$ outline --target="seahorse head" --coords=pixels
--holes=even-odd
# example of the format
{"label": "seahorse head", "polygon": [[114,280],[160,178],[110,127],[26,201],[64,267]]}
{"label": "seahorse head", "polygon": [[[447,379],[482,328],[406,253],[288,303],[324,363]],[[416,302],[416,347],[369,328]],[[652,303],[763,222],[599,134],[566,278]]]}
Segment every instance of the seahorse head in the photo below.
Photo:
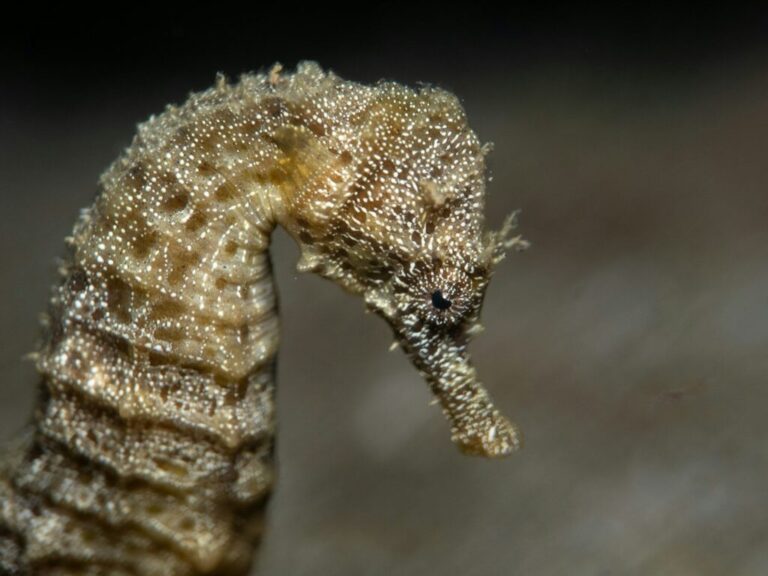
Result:
{"label": "seahorse head", "polygon": [[502,258],[505,248],[519,239],[507,240],[511,220],[499,234],[483,232],[487,150],[469,127],[462,107],[454,95],[435,87],[411,88],[385,82],[372,87],[336,83],[334,90],[325,90],[325,104],[318,109],[299,103],[304,119],[279,135],[294,170],[302,174],[300,185],[288,201],[287,227],[303,250],[298,269],[315,271],[363,298],[368,308],[383,317],[392,327],[396,339],[426,379],[451,422],[453,440],[466,452],[494,456],[507,454],[519,446],[519,437],[514,427],[493,407],[469,360],[466,347],[472,335],[479,331],[482,302],[495,264]]}

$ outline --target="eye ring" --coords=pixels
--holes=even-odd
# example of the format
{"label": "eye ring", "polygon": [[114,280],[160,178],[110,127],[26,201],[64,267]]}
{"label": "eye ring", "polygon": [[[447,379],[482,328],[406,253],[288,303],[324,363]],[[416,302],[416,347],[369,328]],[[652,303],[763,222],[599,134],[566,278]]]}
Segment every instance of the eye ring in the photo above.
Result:
{"label": "eye ring", "polygon": [[431,296],[432,305],[437,309],[443,311],[448,310],[452,305],[452,301],[447,299],[443,296],[442,291],[438,289],[433,292]]}

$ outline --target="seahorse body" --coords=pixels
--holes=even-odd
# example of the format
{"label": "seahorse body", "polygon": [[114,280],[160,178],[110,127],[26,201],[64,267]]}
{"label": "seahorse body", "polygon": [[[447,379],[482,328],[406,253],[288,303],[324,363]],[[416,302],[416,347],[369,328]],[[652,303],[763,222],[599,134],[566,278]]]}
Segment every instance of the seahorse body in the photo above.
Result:
{"label": "seahorse body", "polygon": [[52,299],[45,342],[36,359],[43,380],[31,440],[0,478],[0,573],[23,575],[242,575],[248,573],[263,527],[263,511],[273,484],[275,358],[278,342],[278,319],[268,251],[271,231],[279,223],[296,239],[302,251],[298,269],[315,271],[357,295],[392,325],[396,339],[426,378],[452,424],[453,439],[466,452],[494,456],[507,454],[519,445],[515,429],[493,408],[465,353],[469,336],[474,332],[491,270],[510,243],[504,232],[483,236],[484,152],[455,97],[437,88],[412,89],[393,83],[365,86],[343,80],[311,63],[301,63],[295,73],[247,75],[233,86],[220,77],[215,86],[141,125],[131,147],[103,174],[96,203],[83,213],[69,241],[72,252]]}

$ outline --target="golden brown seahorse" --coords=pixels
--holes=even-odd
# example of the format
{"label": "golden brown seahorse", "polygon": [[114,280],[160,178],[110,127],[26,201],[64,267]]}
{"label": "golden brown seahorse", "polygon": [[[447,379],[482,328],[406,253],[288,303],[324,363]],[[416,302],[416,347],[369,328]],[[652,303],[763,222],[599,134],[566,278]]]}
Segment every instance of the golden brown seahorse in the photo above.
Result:
{"label": "golden brown seahorse", "polygon": [[450,422],[453,440],[464,452],[494,457],[509,454],[520,445],[516,429],[495,409],[468,359],[468,340],[479,327],[479,313],[493,267],[519,238],[508,238],[509,223],[498,233],[484,234],[485,153],[455,96],[434,87],[412,89],[389,81],[370,86],[348,82],[308,61],[287,75],[277,65],[268,74],[246,75],[232,85],[221,76],[214,87],[140,125],[133,143],[103,175],[94,205],[83,212],[69,241],[71,252],[51,302],[44,344],[35,358],[43,382],[29,442],[4,463],[0,485],[0,573],[20,575],[246,575],[263,530],[263,512],[274,481],[275,357],[278,344],[278,318],[268,249],[272,230],[280,223],[298,243],[302,254],[297,269],[317,273],[356,295],[389,323],[399,344],[425,378]]}

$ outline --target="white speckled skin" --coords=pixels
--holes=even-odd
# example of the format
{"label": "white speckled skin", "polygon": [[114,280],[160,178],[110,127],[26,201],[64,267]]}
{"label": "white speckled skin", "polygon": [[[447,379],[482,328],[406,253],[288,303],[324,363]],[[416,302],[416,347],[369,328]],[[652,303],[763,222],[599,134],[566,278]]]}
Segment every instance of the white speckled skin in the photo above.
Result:
{"label": "white speckled skin", "polygon": [[396,339],[424,375],[449,418],[454,441],[466,452],[491,456],[507,455],[520,444],[515,428],[495,410],[469,362],[465,347],[476,328],[491,269],[517,239],[507,240],[508,225],[501,233],[483,236],[484,153],[455,97],[437,88],[415,90],[392,83],[365,86],[341,80],[311,63],[302,63],[294,74],[283,74],[277,66],[269,74],[248,75],[232,86],[224,81],[141,125],[134,142],[103,176],[97,202],[81,216],[70,241],[72,253],[52,300],[46,340],[37,360],[43,383],[32,439],[0,479],[0,574],[244,575],[249,571],[262,529],[263,513],[273,482],[274,363],[278,342],[278,320],[268,252],[271,230],[282,224],[301,246],[300,270],[313,270],[359,296],[392,326]]}

